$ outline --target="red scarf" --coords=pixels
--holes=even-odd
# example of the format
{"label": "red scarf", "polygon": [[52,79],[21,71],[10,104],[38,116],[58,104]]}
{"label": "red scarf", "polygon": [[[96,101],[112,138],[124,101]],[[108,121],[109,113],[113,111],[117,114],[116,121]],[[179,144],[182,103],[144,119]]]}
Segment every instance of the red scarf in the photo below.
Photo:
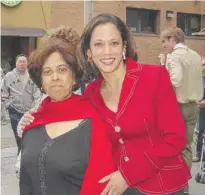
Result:
{"label": "red scarf", "polygon": [[48,97],[43,101],[41,107],[37,112],[33,114],[34,118],[34,122],[25,128],[23,135],[30,129],[38,126],[61,121],[65,121],[81,119],[90,118],[92,123],[91,136],[90,153],[89,162],[86,171],[81,190],[80,195],[99,195],[105,187],[105,184],[99,184],[98,181],[103,177],[115,171],[114,167],[114,163],[112,157],[112,149],[110,141],[106,133],[105,127],[103,121],[98,112],[94,109],[89,100],[82,96],[74,95],[72,97],[64,101],[60,102],[52,102],[50,98]]}
{"label": "red scarf", "polygon": [[[34,121],[30,125],[25,128],[23,133],[24,133],[29,129],[37,126],[44,125],[56,122],[63,121],[75,120],[80,119],[89,118],[93,115],[87,109],[91,105],[88,103],[88,99],[87,99],[82,96],[77,95],[73,95],[68,99],[63,101],[57,102],[52,102],[50,98],[50,97],[45,98],[43,101],[39,110],[33,114],[34,117]],[[79,107],[83,105],[87,108],[83,110]]]}

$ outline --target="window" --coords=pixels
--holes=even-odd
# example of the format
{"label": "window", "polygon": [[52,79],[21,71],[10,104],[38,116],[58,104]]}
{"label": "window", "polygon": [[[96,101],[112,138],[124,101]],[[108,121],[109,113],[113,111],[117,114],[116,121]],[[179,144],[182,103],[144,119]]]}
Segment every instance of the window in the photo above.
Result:
{"label": "window", "polygon": [[201,15],[197,14],[191,14],[181,13],[177,13],[177,26],[181,28],[184,31],[185,35],[190,36],[195,32],[199,32],[201,29]]}
{"label": "window", "polygon": [[127,24],[129,28],[130,28],[132,32],[145,33],[156,33],[156,27],[158,11],[156,10],[141,9],[135,8],[127,8],[126,10],[126,14]]}

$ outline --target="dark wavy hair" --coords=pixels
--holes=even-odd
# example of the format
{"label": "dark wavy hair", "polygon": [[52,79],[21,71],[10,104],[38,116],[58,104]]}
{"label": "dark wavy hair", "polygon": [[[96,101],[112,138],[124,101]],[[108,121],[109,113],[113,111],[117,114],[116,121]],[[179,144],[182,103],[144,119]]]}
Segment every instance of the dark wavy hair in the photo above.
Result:
{"label": "dark wavy hair", "polygon": [[36,52],[32,55],[28,65],[28,70],[30,77],[37,86],[41,89],[42,87],[41,75],[43,66],[45,62],[50,55],[55,52],[59,52],[71,70],[74,76],[75,80],[75,84],[73,88],[74,91],[78,89],[81,86],[82,82],[83,73],[77,61],[76,54],[77,45],[79,40],[79,37],[77,33],[72,28],[68,27],[60,27],[56,29],[55,29],[51,35],[49,35],[45,41],[44,45],[41,49],[34,51]]}
{"label": "dark wavy hair", "polygon": [[111,23],[115,25],[119,31],[121,35],[123,43],[126,43],[126,57],[134,58],[137,62],[138,55],[137,57],[135,42],[130,31],[124,22],[118,17],[112,14],[107,13],[103,13],[103,14],[98,15],[92,19],[90,21],[86,26],[84,30],[80,39],[80,42],[77,49],[78,62],[82,69],[87,73],[86,75],[88,80],[90,80],[94,79],[98,76],[98,72],[96,68],[96,66],[91,66],[91,64],[87,61],[88,57],[87,55],[87,51],[90,47],[90,41],[92,33],[96,27],[102,24]]}

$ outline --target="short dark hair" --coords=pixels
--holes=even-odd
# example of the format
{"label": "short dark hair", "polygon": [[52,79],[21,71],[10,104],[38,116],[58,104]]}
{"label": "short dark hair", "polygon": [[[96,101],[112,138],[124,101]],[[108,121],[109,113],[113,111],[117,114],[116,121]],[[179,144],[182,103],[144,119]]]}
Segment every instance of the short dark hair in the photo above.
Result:
{"label": "short dark hair", "polygon": [[20,55],[17,55],[15,60],[17,63],[18,58],[21,57],[26,57],[24,58],[28,59],[27,55],[23,54],[18,54]]}
{"label": "short dark hair", "polygon": [[93,30],[99,25],[109,23],[111,23],[115,25],[119,31],[121,35],[123,43],[126,43],[126,57],[130,57],[136,60],[137,60],[137,55],[136,51],[135,42],[132,36],[130,31],[124,22],[118,17],[112,14],[107,13],[103,13],[98,15],[92,19],[90,21],[85,27],[81,37],[79,45],[77,50],[78,62],[82,69],[86,71],[88,76],[90,80],[96,78],[96,70],[92,68],[91,67],[91,66],[87,60],[88,56],[87,55],[87,51],[90,47],[90,41]]}
{"label": "short dark hair", "polygon": [[[83,74],[83,73],[78,64],[76,56],[77,41],[75,40],[79,40],[79,38],[76,32],[70,28],[69,34],[65,29],[65,32],[61,33],[62,38],[54,36],[49,38],[50,39],[46,40],[45,44],[42,48],[35,52],[31,59],[29,62],[28,69],[30,77],[36,85],[40,88],[42,88],[41,75],[43,66],[45,62],[50,55],[55,52],[59,52],[71,70],[75,77],[75,84],[73,89],[74,91],[78,89],[80,87]],[[65,36],[66,32],[68,34]]]}

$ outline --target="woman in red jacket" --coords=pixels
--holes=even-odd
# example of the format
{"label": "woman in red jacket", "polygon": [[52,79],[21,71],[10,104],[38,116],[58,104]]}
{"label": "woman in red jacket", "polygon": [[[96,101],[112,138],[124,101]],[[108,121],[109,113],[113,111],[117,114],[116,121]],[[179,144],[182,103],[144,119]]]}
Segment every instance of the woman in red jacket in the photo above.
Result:
{"label": "woman in red jacket", "polygon": [[77,54],[80,66],[86,71],[96,79],[87,88],[85,93],[92,101],[98,111],[102,114],[107,126],[107,132],[111,140],[115,165],[118,170],[110,175],[104,177],[100,182],[109,182],[101,195],[111,195],[120,194],[130,187],[135,188],[139,193],[151,195],[158,194],[183,194],[183,189],[187,184],[191,176],[188,168],[181,154],[186,142],[185,127],[184,122],[177,103],[174,90],[171,84],[168,73],[162,66],[144,65],[134,62],[135,54],[134,42],[129,31],[121,19],[111,14],[101,14],[92,19],[85,28],[81,37],[80,43]]}
{"label": "woman in red jacket", "polygon": [[[118,17],[111,14],[101,14],[92,19],[85,28],[83,33],[81,39],[77,54],[78,59],[82,69],[87,72],[89,79],[97,79],[86,87],[85,95],[91,99],[93,104],[103,117],[107,128],[107,132],[112,143],[112,151],[115,163],[116,171],[111,174],[106,175],[99,180],[100,183],[108,182],[101,195],[118,195],[122,194],[129,188],[128,195],[140,195],[144,194],[151,195],[161,195],[170,194],[179,195],[183,194],[183,188],[187,185],[188,181],[191,177],[189,170],[181,154],[186,142],[185,127],[169,77],[167,71],[161,66],[144,65],[137,63],[132,59],[136,58],[134,43],[130,33],[124,23]],[[28,121],[25,118],[24,122]]]}

